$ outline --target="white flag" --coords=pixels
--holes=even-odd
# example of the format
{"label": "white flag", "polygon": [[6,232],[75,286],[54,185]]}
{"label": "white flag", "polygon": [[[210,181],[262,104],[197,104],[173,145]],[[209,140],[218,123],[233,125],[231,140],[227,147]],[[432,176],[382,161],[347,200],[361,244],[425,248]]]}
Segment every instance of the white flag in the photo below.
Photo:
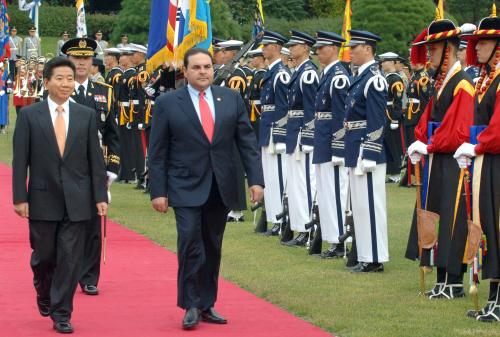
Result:
{"label": "white flag", "polygon": [[19,9],[22,11],[30,11],[29,16],[32,21],[35,21],[35,12],[37,8],[35,7],[41,6],[41,0],[35,0],[29,3],[26,2],[26,0],[19,0]]}
{"label": "white flag", "polygon": [[87,35],[87,30],[85,16],[84,1],[82,0],[78,0],[76,1],[77,15],[77,26],[76,24],[77,30],[77,37],[86,37]]}

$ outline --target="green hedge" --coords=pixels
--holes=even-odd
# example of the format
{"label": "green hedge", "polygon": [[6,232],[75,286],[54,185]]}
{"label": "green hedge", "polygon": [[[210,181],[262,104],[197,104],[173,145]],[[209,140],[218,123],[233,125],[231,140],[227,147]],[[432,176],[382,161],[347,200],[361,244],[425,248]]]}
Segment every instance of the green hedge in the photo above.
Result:
{"label": "green hedge", "polygon": [[[67,7],[42,5],[40,9],[39,26],[41,36],[60,36],[63,30],[68,30],[71,37],[76,34],[76,7]],[[87,29],[89,36],[93,36],[94,32],[99,29],[103,30],[104,38],[107,39],[111,34],[117,18],[115,15],[108,15],[96,14],[92,15],[86,14],[87,25]],[[9,14],[11,19],[10,26],[16,26],[18,30],[18,34],[23,36],[28,34],[28,30],[32,23],[28,16],[28,12],[20,11],[17,6],[9,6]]]}

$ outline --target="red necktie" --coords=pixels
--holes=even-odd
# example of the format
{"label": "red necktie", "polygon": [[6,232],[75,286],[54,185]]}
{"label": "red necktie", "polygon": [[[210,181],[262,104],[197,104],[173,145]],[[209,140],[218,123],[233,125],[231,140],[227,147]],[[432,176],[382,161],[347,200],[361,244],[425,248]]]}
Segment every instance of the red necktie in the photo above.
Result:
{"label": "red necktie", "polygon": [[205,133],[210,143],[212,142],[213,135],[214,131],[214,120],[209,106],[205,98],[206,93],[204,92],[200,92],[199,103],[200,114],[202,126]]}

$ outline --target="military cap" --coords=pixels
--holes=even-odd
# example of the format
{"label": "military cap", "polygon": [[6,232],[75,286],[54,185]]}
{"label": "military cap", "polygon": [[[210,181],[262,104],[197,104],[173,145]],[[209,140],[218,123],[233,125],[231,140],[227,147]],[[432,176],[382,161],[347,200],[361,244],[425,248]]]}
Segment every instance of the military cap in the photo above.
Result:
{"label": "military cap", "polygon": [[128,47],[124,47],[120,48],[119,49],[121,53],[121,55],[132,55],[134,52],[135,51],[131,48],[127,46]]}
{"label": "military cap", "polygon": [[393,52],[388,52],[386,53],[380,54],[379,57],[380,62],[391,61],[399,61],[400,59],[399,55]]}
{"label": "military cap", "polygon": [[287,39],[279,33],[266,30],[265,30],[262,36],[262,39],[260,43],[263,45],[272,44],[277,44],[282,45],[286,43]]}
{"label": "military cap", "polygon": [[351,38],[348,44],[349,47],[351,47],[359,45],[369,45],[376,46],[377,42],[378,42],[382,41],[381,37],[372,33],[367,31],[355,30],[349,30],[349,31]]}
{"label": "military cap", "polygon": [[69,36],[69,34],[67,30],[63,31],[61,34],[62,36],[67,35]]}
{"label": "military cap", "polygon": [[124,37],[128,38],[128,35],[127,34],[123,34],[122,33],[121,38],[126,38]]}
{"label": "military cap", "polygon": [[346,41],[343,37],[335,33],[331,32],[322,31],[318,31],[317,33],[316,31],[316,42],[313,47],[319,47],[333,45],[338,46],[340,47],[342,43]]}
{"label": "military cap", "polygon": [[462,40],[460,41],[459,50],[463,50],[467,48],[468,42],[464,40]]}
{"label": "military cap", "polygon": [[10,29],[10,31],[17,31],[17,30],[16,26],[12,26]]}
{"label": "military cap", "polygon": [[225,50],[229,51],[234,50],[240,50],[243,44],[245,44],[241,41],[237,40],[226,40],[228,41],[223,41],[218,43],[217,46],[218,47]]}
{"label": "military cap", "polygon": [[95,49],[97,48],[97,41],[87,38],[75,38],[67,41],[61,48],[61,52],[69,56],[82,57],[93,57],[95,53]]}
{"label": "military cap", "polygon": [[105,54],[110,55],[116,55],[118,56],[122,53],[121,52],[119,48],[107,48],[105,49],[104,50]]}
{"label": "military cap", "polygon": [[131,43],[130,42],[129,47],[132,51],[133,52],[137,52],[145,54],[147,54],[147,48],[144,46],[139,44]]}
{"label": "military cap", "polygon": [[36,31],[36,27],[35,26],[31,26],[29,30],[30,31]]}
{"label": "military cap", "polygon": [[103,66],[103,61],[101,59],[94,57],[93,56],[92,65],[97,66]]}
{"label": "military cap", "polygon": [[460,28],[456,27],[454,23],[450,20],[446,19],[439,19],[441,20],[436,20],[432,22],[429,26],[427,30],[427,34],[424,40],[414,44],[417,45],[425,45],[452,39],[455,38],[459,38],[461,32]]}
{"label": "military cap", "polygon": [[251,58],[254,57],[256,57],[263,56],[262,49],[260,48],[256,48],[258,49],[255,49],[248,51],[247,56]]}
{"label": "military cap", "polygon": [[96,31],[95,35],[100,34],[102,35],[103,33],[101,29],[100,29]]}
{"label": "military cap", "polygon": [[290,50],[287,48],[283,47],[281,50],[281,54],[286,56],[290,56]]}
{"label": "military cap", "polygon": [[305,44],[311,46],[316,42],[314,38],[308,34],[306,33],[294,30],[290,31],[291,36],[290,40],[286,43],[286,46],[291,46],[299,44]]}

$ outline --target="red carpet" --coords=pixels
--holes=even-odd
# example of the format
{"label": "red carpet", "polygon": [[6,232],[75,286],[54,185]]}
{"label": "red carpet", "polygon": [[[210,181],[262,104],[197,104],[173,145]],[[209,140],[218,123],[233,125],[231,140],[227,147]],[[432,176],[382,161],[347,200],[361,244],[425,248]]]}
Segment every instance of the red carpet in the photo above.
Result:
{"label": "red carpet", "polygon": [[[221,326],[203,323],[194,331],[184,331],[180,328],[183,312],[176,307],[176,284],[177,260],[174,254],[143,237],[115,223],[108,223],[108,248],[107,265],[103,267],[100,290],[101,294],[96,297],[85,296],[78,289],[75,299],[72,322],[77,336],[135,337],[216,336],[247,337],[318,337],[331,335],[224,280],[220,281],[219,298],[216,309],[229,320],[229,325]],[[0,337],[55,336],[50,320],[39,315],[37,310],[31,272],[29,265],[30,252],[27,221],[20,218],[13,212],[11,190],[11,169],[4,165],[0,166]]]}

